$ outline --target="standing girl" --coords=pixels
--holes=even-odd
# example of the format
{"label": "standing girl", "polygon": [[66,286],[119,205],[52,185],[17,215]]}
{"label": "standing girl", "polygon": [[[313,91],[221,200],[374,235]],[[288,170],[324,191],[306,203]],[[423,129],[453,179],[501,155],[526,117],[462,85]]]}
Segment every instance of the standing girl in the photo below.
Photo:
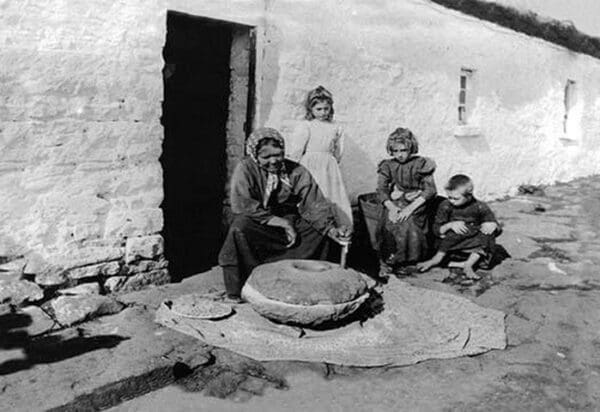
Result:
{"label": "standing girl", "polygon": [[325,197],[335,205],[338,224],[351,228],[353,220],[351,208],[338,165],[342,158],[344,136],[341,127],[333,121],[334,108],[332,94],[323,87],[319,86],[308,93],[305,104],[306,114],[305,119],[296,129],[288,143],[290,147],[290,158],[297,161],[306,167],[312,175]]}
{"label": "standing girl", "polygon": [[391,271],[401,269],[405,265],[415,263],[425,258],[428,253],[426,203],[436,195],[436,188],[433,175],[436,166],[433,160],[418,155],[418,143],[412,132],[405,128],[397,128],[388,138],[386,147],[387,151],[392,158],[384,160],[379,164],[377,192],[379,199],[384,206],[382,214],[380,218],[377,237],[383,274]]}

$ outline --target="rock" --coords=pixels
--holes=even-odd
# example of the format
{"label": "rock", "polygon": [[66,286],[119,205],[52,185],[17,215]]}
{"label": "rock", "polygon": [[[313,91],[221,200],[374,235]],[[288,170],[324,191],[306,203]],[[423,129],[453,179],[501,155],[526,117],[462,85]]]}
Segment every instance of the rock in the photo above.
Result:
{"label": "rock", "polygon": [[67,277],[70,279],[75,279],[77,280],[87,278],[91,278],[101,276],[113,276],[119,273],[121,267],[120,262],[116,261],[109,262],[98,264],[80,267],[72,269],[67,272]]}
{"label": "rock", "polygon": [[542,186],[538,186],[529,184],[523,184],[518,187],[518,193],[521,194],[529,195],[538,196],[542,197],[545,196],[544,188]]}
{"label": "rock", "polygon": [[37,274],[48,271],[53,268],[60,268],[64,270],[74,270],[98,264],[106,265],[109,262],[118,261],[124,256],[124,249],[120,247],[108,246],[90,246],[70,250],[60,254],[50,256],[46,259],[34,254],[28,257],[27,263],[23,271],[28,274]]}
{"label": "rock", "polygon": [[165,259],[161,259],[157,261],[151,260],[141,260],[136,262],[132,262],[132,263],[124,267],[124,274],[133,274],[152,271],[160,269],[164,269],[168,267],[168,261]]}
{"label": "rock", "polygon": [[128,278],[127,276],[114,276],[107,279],[106,280],[104,284],[104,288],[110,293],[114,293],[117,292],[122,289],[122,288],[125,284]]}
{"label": "rock", "polygon": [[0,280],[4,280],[17,281],[21,279],[23,275],[19,272],[5,271],[0,271]]}
{"label": "rock", "polygon": [[40,273],[47,269],[50,264],[42,257],[38,254],[32,254],[27,257],[27,261],[24,269],[24,273],[29,274],[35,274]]}
{"label": "rock", "polygon": [[62,268],[54,266],[49,266],[43,271],[35,275],[35,280],[36,284],[46,287],[52,287],[65,285],[68,281],[66,273]]}
{"label": "rock", "polygon": [[68,269],[90,265],[103,263],[120,260],[124,254],[124,248],[108,246],[91,246],[71,250],[59,255],[53,256],[48,260],[55,265]]}
{"label": "rock", "polygon": [[74,287],[57,291],[59,294],[64,295],[100,295],[100,285],[97,283],[85,283]]}
{"label": "rock", "polygon": [[0,316],[11,314],[13,311],[13,309],[10,304],[0,304]]}
{"label": "rock", "polygon": [[51,304],[56,320],[63,326],[69,326],[98,316],[117,313],[123,309],[124,305],[107,296],[93,295],[81,295],[79,296],[61,296],[53,300]]}
{"label": "rock", "polygon": [[127,279],[120,289],[122,291],[134,291],[139,290],[149,285],[160,285],[164,284],[169,283],[171,279],[167,269],[161,269],[155,271],[143,273],[138,274],[127,278]]}
{"label": "rock", "polygon": [[363,278],[359,273],[349,269],[343,269],[338,265],[327,262],[300,260],[284,260],[277,262],[261,265],[254,269],[247,281],[242,291],[242,295],[252,306],[257,312],[266,317],[280,322],[298,324],[306,326],[316,326],[325,322],[341,320],[355,311],[369,296],[367,285]]}
{"label": "rock", "polygon": [[31,324],[22,330],[26,331],[29,336],[34,336],[42,334],[50,330],[54,327],[55,323],[53,319],[45,312],[37,306],[29,306],[21,309],[18,313],[23,313],[31,318]]}
{"label": "rock", "polygon": [[26,280],[12,280],[0,279],[0,303],[5,304],[11,304],[17,306],[25,302],[34,302],[42,299],[44,295],[42,289],[34,283]]}
{"label": "rock", "polygon": [[163,254],[164,252],[164,241],[161,235],[151,235],[153,236],[136,237],[127,239],[125,254],[125,260],[127,264],[139,259],[153,259]]}
{"label": "rock", "polygon": [[2,272],[17,273],[21,276],[24,272],[25,265],[27,264],[27,260],[23,258],[19,258],[19,259],[12,260],[2,264],[0,264],[0,273]]}

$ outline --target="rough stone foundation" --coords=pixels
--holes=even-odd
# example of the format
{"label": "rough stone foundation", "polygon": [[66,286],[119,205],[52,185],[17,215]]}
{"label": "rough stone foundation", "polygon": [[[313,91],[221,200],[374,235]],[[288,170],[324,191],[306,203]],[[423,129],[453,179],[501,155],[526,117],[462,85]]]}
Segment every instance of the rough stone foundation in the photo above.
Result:
{"label": "rough stone foundation", "polygon": [[5,313],[19,308],[31,317],[30,335],[34,336],[59,327],[69,326],[96,316],[118,312],[124,307],[108,295],[119,292],[135,291],[150,285],[160,285],[171,281],[167,268],[167,261],[164,257],[164,244],[161,235],[152,235],[128,238],[124,247],[102,247],[79,249],[48,261],[35,254],[24,256],[1,256],[0,273],[0,312]]}

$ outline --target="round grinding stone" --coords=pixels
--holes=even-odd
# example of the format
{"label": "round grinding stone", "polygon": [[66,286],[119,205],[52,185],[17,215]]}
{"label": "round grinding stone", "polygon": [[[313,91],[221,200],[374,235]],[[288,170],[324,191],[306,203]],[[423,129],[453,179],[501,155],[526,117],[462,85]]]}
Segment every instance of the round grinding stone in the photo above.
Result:
{"label": "round grinding stone", "polygon": [[340,320],[355,311],[369,295],[367,285],[360,273],[350,269],[342,269],[339,265],[328,262],[304,260],[284,260],[262,265],[255,268],[243,288],[242,295],[253,307],[261,315],[280,322],[314,326],[324,322]]}

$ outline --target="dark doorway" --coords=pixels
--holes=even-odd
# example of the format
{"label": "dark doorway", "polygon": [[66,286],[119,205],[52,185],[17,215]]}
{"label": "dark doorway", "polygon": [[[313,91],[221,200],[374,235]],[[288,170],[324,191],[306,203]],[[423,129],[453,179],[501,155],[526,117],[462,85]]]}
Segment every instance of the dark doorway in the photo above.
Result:
{"label": "dark doorway", "polygon": [[181,13],[169,11],[167,15],[167,36],[163,54],[165,65],[163,73],[164,89],[163,114],[162,121],[165,135],[161,160],[164,182],[164,197],[163,201],[165,252],[170,264],[171,275],[175,281],[215,266],[223,235],[222,223],[224,192],[226,173],[226,131],[229,108],[230,86],[230,58],[233,24],[188,15]]}

